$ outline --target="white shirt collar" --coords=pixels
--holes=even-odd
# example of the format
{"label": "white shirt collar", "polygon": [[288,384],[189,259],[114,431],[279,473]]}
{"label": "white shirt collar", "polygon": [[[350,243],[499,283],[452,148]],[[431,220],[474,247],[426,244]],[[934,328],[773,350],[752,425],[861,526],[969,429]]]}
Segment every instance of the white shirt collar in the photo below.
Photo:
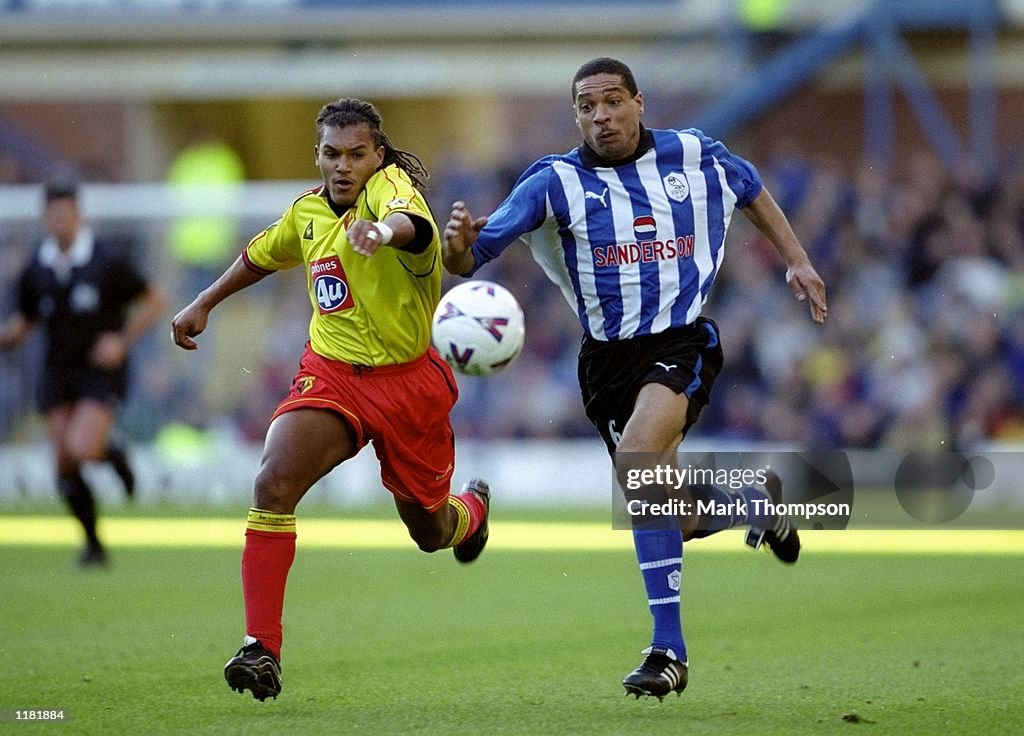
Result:
{"label": "white shirt collar", "polygon": [[84,265],[90,261],[94,248],[94,235],[89,227],[80,227],[70,248],[65,252],[61,251],[54,236],[49,236],[44,239],[40,247],[39,258],[41,264],[54,270],[64,280],[70,272],[71,268]]}

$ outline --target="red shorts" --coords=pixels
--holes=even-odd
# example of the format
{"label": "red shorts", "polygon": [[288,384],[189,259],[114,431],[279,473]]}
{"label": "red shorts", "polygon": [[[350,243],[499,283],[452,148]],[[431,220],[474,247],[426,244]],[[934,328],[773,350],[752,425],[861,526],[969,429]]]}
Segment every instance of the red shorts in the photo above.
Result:
{"label": "red shorts", "polygon": [[348,421],[356,436],[356,453],[371,440],[381,465],[381,478],[385,487],[401,500],[417,503],[429,511],[435,511],[447,502],[454,465],[454,436],[448,416],[458,397],[457,385],[450,368],[433,348],[419,358],[404,364],[374,367],[358,366],[320,356],[307,344],[289,394],[278,406],[272,418],[296,409],[317,408],[335,411]]}

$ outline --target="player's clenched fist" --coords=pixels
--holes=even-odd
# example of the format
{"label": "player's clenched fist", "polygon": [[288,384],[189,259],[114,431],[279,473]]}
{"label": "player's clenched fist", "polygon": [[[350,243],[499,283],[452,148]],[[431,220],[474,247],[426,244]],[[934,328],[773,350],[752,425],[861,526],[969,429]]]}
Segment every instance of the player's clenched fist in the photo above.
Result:
{"label": "player's clenched fist", "polygon": [[193,302],[177,314],[172,321],[172,336],[176,345],[187,350],[194,350],[198,349],[198,343],[192,338],[202,333],[206,328],[209,312]]}

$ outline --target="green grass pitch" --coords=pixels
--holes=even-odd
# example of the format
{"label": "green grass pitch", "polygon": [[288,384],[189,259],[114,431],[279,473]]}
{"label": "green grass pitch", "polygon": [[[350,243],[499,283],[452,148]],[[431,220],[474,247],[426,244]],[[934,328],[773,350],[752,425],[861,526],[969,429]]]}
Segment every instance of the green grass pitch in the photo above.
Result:
{"label": "green grass pitch", "polygon": [[[986,734],[1024,733],[1024,558],[1019,549],[1008,554],[821,551],[808,544],[798,565],[787,569],[765,554],[744,550],[736,533],[726,547],[687,546],[684,573],[684,615],[692,668],[689,689],[679,698],[635,700],[624,696],[619,681],[638,662],[649,633],[649,616],[629,545],[613,549],[547,550],[507,549],[497,542],[473,566],[459,567],[448,552],[427,556],[410,544],[404,549],[304,547],[301,540],[289,583],[285,614],[284,690],[278,700],[260,703],[226,688],[221,666],[240,644],[243,621],[238,567],[240,547],[114,546],[109,570],[77,570],[69,546],[0,544],[0,708],[68,708],[72,721],[49,725],[0,723],[0,732],[88,734],[538,734]],[[501,519],[493,522],[492,539],[501,540]]]}

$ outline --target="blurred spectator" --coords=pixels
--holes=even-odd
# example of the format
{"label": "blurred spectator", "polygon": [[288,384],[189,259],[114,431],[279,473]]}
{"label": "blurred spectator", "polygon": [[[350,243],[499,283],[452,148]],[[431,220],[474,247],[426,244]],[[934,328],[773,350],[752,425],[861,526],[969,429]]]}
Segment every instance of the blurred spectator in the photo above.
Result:
{"label": "blurred spectator", "polygon": [[[178,186],[179,204],[187,213],[172,222],[168,238],[171,252],[183,272],[183,299],[189,300],[217,277],[239,250],[240,226],[234,210],[238,201],[237,186],[245,181],[244,166],[238,153],[206,128],[198,128],[192,133],[191,141],[175,158],[167,174],[167,183]],[[215,214],[191,214],[192,210],[208,210],[212,207],[220,211]]]}

